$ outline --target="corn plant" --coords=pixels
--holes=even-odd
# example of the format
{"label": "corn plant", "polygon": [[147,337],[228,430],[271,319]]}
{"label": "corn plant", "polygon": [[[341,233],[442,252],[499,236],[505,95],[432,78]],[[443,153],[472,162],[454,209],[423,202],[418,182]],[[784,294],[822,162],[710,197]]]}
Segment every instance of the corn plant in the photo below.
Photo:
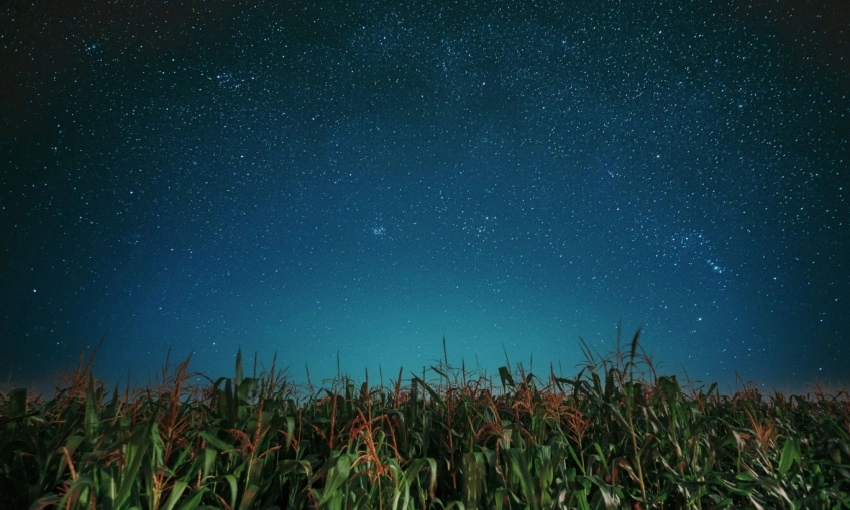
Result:
{"label": "corn plant", "polygon": [[272,358],[270,367],[245,372],[242,353],[237,351],[233,376],[212,380],[189,370],[190,358],[171,368],[167,357],[160,376],[147,387],[108,390],[92,371],[96,351],[81,354],[77,366],[58,380],[55,394],[48,401],[19,387],[0,393],[0,508],[65,509],[328,508],[332,509],[605,508],[850,508],[850,396],[845,388],[829,391],[816,385],[807,395],[762,394],[754,385],[741,383],[733,392],[722,393],[715,384],[703,386],[677,374],[657,374],[651,359],[640,349],[638,330],[626,349],[601,356],[582,344],[586,360],[574,378],[556,372],[551,364],[545,377],[508,362],[491,374],[449,366],[445,343],[443,360],[406,376],[403,370],[387,385],[372,385],[367,372],[362,382],[341,374],[319,386],[293,384]]}

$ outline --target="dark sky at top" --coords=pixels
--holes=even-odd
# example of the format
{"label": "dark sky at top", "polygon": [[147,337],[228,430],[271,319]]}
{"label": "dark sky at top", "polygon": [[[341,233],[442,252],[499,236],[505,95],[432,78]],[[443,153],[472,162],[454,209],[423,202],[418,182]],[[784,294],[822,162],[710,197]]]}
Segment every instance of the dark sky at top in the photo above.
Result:
{"label": "dark sky at top", "polygon": [[688,1],[423,2],[388,0],[349,2],[152,2],[76,1],[3,2],[0,14],[0,283],[3,380],[31,383],[54,375],[105,335],[96,373],[110,381],[147,380],[172,350],[172,360],[193,354],[193,367],[214,376],[230,375],[237,348],[268,366],[275,351],[294,379],[304,380],[306,364],[314,381],[342,372],[395,378],[400,365],[413,372],[441,357],[444,334],[451,363],[494,371],[506,360],[574,376],[582,358],[579,337],[599,353],[615,348],[618,321],[626,338],[643,325],[642,344],[666,373],[686,373],[693,379],[732,385],[737,377],[767,385],[796,386],[817,380],[848,382],[850,302],[850,21],[846,2]]}

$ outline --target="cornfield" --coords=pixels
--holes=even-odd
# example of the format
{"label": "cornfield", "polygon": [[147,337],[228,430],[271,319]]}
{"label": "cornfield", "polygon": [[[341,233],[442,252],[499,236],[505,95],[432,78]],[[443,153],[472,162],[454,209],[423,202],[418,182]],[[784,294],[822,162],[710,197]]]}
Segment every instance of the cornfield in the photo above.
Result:
{"label": "cornfield", "polygon": [[55,395],[48,402],[22,388],[0,393],[0,509],[67,509],[357,509],[730,508],[850,508],[850,401],[846,390],[827,391],[817,386],[805,395],[763,394],[750,383],[727,393],[671,375],[659,375],[638,343],[639,330],[627,348],[599,357],[584,345],[585,361],[574,378],[527,373],[522,365],[500,367],[496,376],[449,366],[447,358],[405,378],[403,371],[386,386],[341,375],[320,386],[294,384],[274,365],[245,376],[241,352],[237,354],[233,378],[205,379],[189,370],[189,358],[173,368],[166,362],[158,381],[145,388],[108,391],[92,372],[95,353],[82,353],[78,365],[59,379]]}

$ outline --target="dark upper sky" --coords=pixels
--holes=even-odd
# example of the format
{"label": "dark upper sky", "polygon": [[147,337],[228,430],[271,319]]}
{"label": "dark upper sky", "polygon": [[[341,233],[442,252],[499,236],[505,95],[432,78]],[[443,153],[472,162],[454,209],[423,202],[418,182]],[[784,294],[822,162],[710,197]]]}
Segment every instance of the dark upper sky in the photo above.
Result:
{"label": "dark upper sky", "polygon": [[295,379],[304,379],[306,364],[314,381],[341,371],[396,376],[399,365],[413,371],[443,356],[441,338],[445,334],[450,362],[495,371],[506,359],[575,375],[581,356],[579,336],[600,353],[614,348],[618,320],[627,338],[642,324],[642,345],[667,372],[730,385],[736,378],[792,387],[816,380],[848,382],[850,302],[850,32],[846,3],[705,1],[401,2],[257,2],[257,7],[235,7],[229,2],[44,1],[3,3],[0,14],[0,237],[2,378],[27,382],[54,375],[105,334],[96,371],[108,380],[148,380],[172,348],[172,360],[193,353],[193,367],[215,376],[229,374],[238,347],[268,364],[274,351]]}

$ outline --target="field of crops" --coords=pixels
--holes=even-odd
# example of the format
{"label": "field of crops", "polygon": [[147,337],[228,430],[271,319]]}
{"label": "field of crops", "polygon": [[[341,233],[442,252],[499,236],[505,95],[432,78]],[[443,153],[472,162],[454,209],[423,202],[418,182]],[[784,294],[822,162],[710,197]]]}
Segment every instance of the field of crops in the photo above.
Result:
{"label": "field of crops", "polygon": [[850,403],[847,391],[814,388],[805,395],[764,394],[744,383],[732,394],[656,372],[635,336],[626,348],[602,357],[585,348],[586,361],[574,378],[527,372],[521,365],[500,367],[494,377],[439,362],[415,374],[400,372],[394,381],[383,385],[342,375],[319,386],[296,386],[272,364],[245,375],[240,352],[233,377],[207,381],[189,370],[189,359],[174,367],[164,366],[158,383],[145,388],[107,390],[92,372],[93,354],[81,355],[79,366],[60,379],[56,394],[47,402],[21,388],[0,393],[0,508],[124,509],[375,508],[379,509],[476,508],[850,508]]}

